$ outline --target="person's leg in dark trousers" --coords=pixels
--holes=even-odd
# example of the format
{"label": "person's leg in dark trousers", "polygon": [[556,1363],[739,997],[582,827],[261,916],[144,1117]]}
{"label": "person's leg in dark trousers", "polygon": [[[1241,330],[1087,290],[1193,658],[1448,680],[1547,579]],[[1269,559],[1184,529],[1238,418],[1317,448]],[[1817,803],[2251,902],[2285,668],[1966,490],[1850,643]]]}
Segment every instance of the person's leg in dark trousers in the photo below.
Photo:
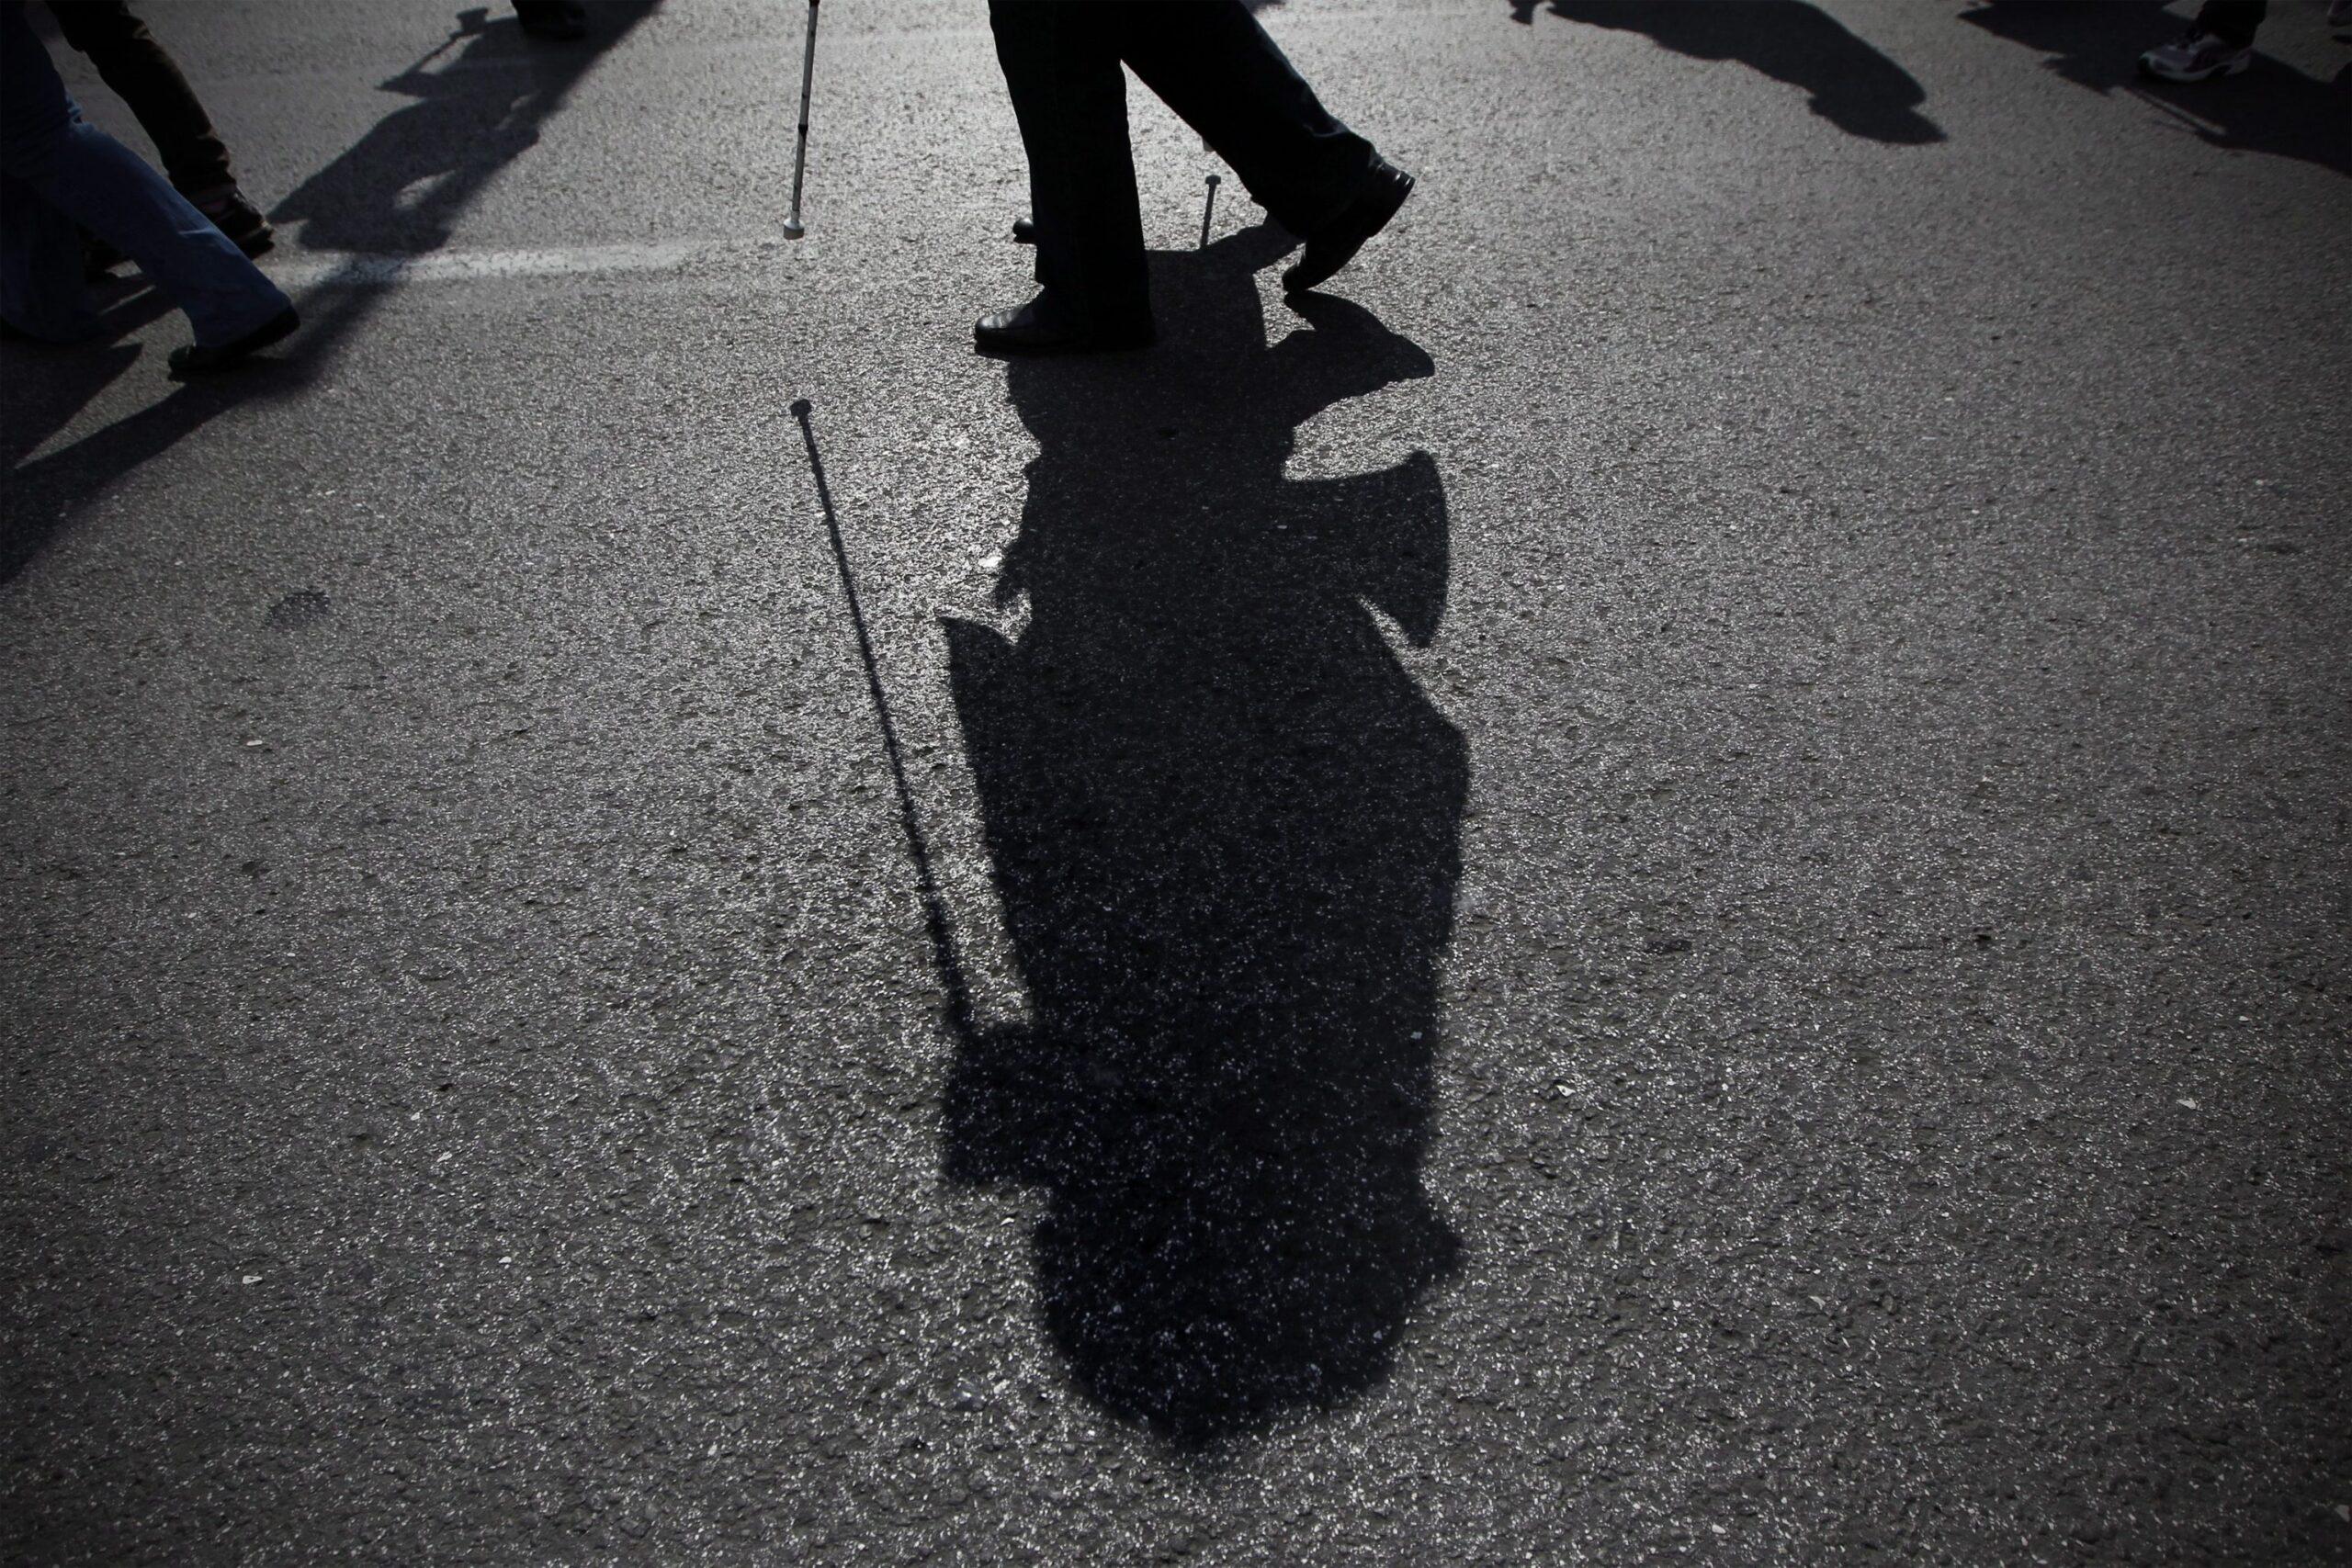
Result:
{"label": "person's leg in dark trousers", "polygon": [[2206,0],[2196,19],[2196,26],[2236,49],[2249,48],[2267,15],[2267,0]]}
{"label": "person's leg in dark trousers", "polygon": [[1302,237],[1318,231],[1356,197],[1377,161],[1373,146],[1331,115],[1240,0],[1204,5],[1195,0],[1132,0],[1106,8],[1121,56],[1141,81],[1208,142],[1279,224]]}
{"label": "person's leg in dark trousers", "polygon": [[1125,117],[1124,75],[1107,22],[1120,6],[1065,4],[1057,0],[990,0],[990,17],[999,58],[1015,112],[1029,165],[1042,312],[1058,323],[1112,336],[1148,335],[1149,321],[1145,251]]}
{"label": "person's leg in dark trousers", "polygon": [[[257,254],[274,243],[272,225],[237,186],[225,144],[172,57],[122,0],[49,0],[66,41],[91,60],[103,80],[131,110],[153,143],[172,184],[247,254]],[[95,275],[121,259],[107,247],[93,244],[88,260]]]}
{"label": "person's leg in dark trousers", "polygon": [[1283,275],[1285,290],[1309,289],[1332,275],[1394,216],[1414,184],[1328,112],[1238,0],[1080,4],[1041,0],[991,0],[990,22],[1029,161],[1041,296],[1027,308],[982,318],[975,335],[984,348],[1023,352],[1131,345],[1150,338],[1147,269],[1125,109],[1123,60],[1222,154],[1279,221],[1306,241],[1302,258]]}
{"label": "person's leg in dark trousers", "polygon": [[107,87],[129,107],[154,145],[166,175],[182,194],[197,200],[235,185],[227,150],[202,105],[172,58],[122,0],[50,0],[65,43],[88,58]]}

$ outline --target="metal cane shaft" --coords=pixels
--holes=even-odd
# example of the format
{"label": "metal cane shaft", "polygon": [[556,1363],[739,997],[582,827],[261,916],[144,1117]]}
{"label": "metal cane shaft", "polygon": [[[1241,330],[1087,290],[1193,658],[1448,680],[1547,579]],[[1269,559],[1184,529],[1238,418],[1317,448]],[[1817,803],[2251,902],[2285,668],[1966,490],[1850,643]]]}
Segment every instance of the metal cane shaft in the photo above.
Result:
{"label": "metal cane shaft", "polygon": [[797,224],[800,215],[813,71],[813,61],[819,13],[819,0],[809,0],[804,58],[804,68],[791,201],[791,219]]}

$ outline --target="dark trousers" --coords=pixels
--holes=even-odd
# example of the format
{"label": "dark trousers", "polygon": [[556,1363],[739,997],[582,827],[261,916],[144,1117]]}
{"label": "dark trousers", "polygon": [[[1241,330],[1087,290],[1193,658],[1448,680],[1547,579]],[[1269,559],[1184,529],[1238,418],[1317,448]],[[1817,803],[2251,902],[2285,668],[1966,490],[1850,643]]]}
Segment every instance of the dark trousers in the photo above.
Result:
{"label": "dark trousers", "polygon": [[65,42],[88,58],[107,87],[126,104],[153,143],[172,184],[186,196],[209,195],[234,183],[226,149],[201,104],[175,62],[123,0],[50,0]]}
{"label": "dark trousers", "polygon": [[2249,48],[2267,11],[2267,0],[2206,0],[2197,17],[2197,26],[2234,48]]}
{"label": "dark trousers", "polygon": [[1058,303],[1107,328],[1129,325],[1148,317],[1145,253],[1126,120],[1122,62],[1206,141],[1277,222],[1302,236],[1324,225],[1352,199],[1377,161],[1373,146],[1329,114],[1239,0],[1126,0],[1114,4],[1079,4],[1055,0],[990,0],[991,28],[1029,163],[1040,282]]}

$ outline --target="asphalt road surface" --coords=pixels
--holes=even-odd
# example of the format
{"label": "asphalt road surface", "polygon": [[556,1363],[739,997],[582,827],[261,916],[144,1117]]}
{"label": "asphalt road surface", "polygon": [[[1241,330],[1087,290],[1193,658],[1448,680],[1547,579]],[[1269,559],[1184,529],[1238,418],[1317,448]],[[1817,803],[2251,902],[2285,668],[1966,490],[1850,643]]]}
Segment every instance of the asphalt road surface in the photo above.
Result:
{"label": "asphalt road surface", "polygon": [[[1026,295],[1025,171],[978,0],[834,0],[820,38],[805,243],[782,242],[804,10],[778,0],[600,6],[587,42],[532,43],[503,6],[142,3],[223,127],[307,326],[243,378],[176,389],[162,365],[186,324],[122,284],[105,345],[0,354],[7,477],[0,568],[2,1554],[21,1562],[2314,1562],[2352,1559],[2352,46],[2309,0],[2276,6],[2252,72],[2198,88],[2141,85],[2131,62],[2185,17],[2148,4],[1293,2],[1262,16],[1330,104],[1422,182],[1396,225],[1300,310],[1273,282],[1285,246],[1230,178],[1197,249],[1208,153],[1140,88],[1131,100],[1162,343],[1145,354],[1011,366],[970,352],[970,320]],[[147,145],[79,60],[60,59],[94,119]]]}

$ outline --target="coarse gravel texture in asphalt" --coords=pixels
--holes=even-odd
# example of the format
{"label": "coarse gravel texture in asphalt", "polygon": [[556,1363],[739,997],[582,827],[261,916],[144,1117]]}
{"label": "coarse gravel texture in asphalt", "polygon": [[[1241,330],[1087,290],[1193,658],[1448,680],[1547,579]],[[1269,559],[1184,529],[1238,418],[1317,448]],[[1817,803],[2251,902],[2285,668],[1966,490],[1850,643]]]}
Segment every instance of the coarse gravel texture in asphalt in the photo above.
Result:
{"label": "coarse gravel texture in asphalt", "polygon": [[[1340,116],[1419,179],[1405,209],[1317,298],[1285,301],[1289,243],[1184,126],[1129,93],[1161,343],[1135,355],[1005,364],[971,352],[969,322],[1019,302],[1025,169],[978,0],[835,1],[823,11],[808,154],[807,239],[782,242],[805,10],[754,0],[594,6],[588,39],[542,46],[501,7],[145,1],[277,224],[304,330],[235,378],[175,387],[162,364],[187,327],[126,281],[105,343],[0,349],[0,1555],[12,1562],[2309,1562],[2352,1561],[2352,39],[2312,0],[2273,6],[2251,71],[2200,88],[2135,79],[2187,6],[1293,0],[1261,16]],[[148,146],[83,62],[55,50],[91,118]]]}

